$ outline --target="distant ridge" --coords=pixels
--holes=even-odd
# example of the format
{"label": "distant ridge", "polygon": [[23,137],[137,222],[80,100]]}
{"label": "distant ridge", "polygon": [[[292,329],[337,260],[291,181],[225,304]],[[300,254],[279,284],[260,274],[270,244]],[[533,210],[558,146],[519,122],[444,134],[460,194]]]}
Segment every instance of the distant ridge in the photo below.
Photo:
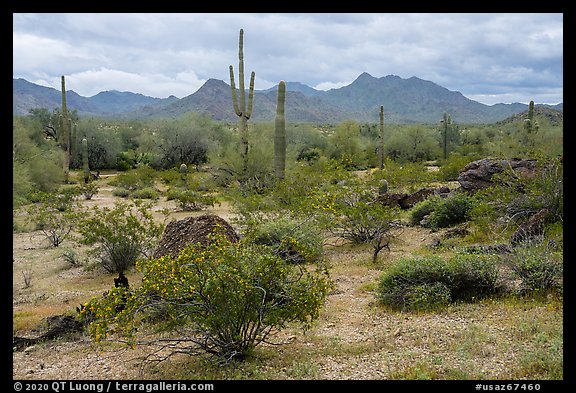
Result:
{"label": "distant ridge", "polygon": [[[287,82],[286,116],[287,122],[336,123],[349,119],[361,122],[378,122],[380,104],[385,106],[385,122],[394,123],[438,123],[444,112],[448,112],[456,123],[494,123],[506,119],[527,109],[527,105],[522,103],[486,105],[467,98],[457,91],[451,91],[432,82],[415,77],[406,79],[393,75],[377,78],[365,72],[349,85],[326,91],[317,90],[299,82]],[[180,99],[174,96],[161,99],[130,92],[109,91],[101,92],[91,97],[82,97],[70,89],[67,93],[68,109],[77,110],[80,116],[96,116],[140,119],[177,117],[191,111],[204,113],[217,121],[234,121],[238,120],[232,109],[230,85],[221,80],[209,79],[195,92]],[[30,109],[41,107],[51,111],[61,106],[61,94],[59,90],[34,84],[23,79],[13,79],[13,115],[28,115]],[[273,121],[275,115],[276,97],[276,86],[255,92],[252,122]],[[561,103],[550,108],[562,111],[563,107]]]}

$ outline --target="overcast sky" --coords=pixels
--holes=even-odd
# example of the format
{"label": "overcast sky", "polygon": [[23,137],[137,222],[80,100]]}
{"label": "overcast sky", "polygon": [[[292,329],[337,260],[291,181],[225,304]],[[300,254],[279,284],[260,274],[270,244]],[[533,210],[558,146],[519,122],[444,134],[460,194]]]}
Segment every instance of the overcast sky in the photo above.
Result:
{"label": "overcast sky", "polygon": [[341,87],[352,82],[364,71],[377,78],[395,74],[403,78],[418,77],[459,92],[471,99],[490,105],[497,103],[530,102],[555,104],[563,101],[563,14],[436,13],[432,14],[329,13],[279,14],[213,14],[191,13],[177,14],[111,13],[41,14],[13,13],[13,77],[60,89],[60,75],[66,75],[66,88],[88,97],[107,90],[129,91],[160,98],[172,95],[181,98],[194,93],[210,78],[220,79],[229,84],[229,66],[233,64],[238,84],[238,41],[240,28],[244,28],[244,61],[246,86],[251,70],[256,72],[256,89],[267,89],[279,81],[300,82],[321,90]]}

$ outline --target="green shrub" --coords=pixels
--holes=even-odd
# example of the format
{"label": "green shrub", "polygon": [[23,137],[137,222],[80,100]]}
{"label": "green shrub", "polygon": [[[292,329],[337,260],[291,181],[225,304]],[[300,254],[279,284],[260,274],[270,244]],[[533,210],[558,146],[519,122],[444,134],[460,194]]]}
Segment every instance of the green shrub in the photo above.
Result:
{"label": "green shrub", "polygon": [[176,200],[181,209],[185,211],[199,211],[208,208],[209,206],[214,207],[217,201],[215,196],[188,189],[170,188],[167,193],[167,200]]}
{"label": "green shrub", "polygon": [[437,175],[440,180],[445,181],[457,181],[460,171],[469,163],[478,158],[474,156],[465,156],[454,153],[450,154],[448,159],[441,163],[441,165]]}
{"label": "green shrub", "polygon": [[416,191],[425,184],[435,181],[436,174],[433,172],[429,172],[421,162],[415,163],[409,162],[399,163],[388,158],[385,158],[385,168],[381,171],[375,172],[379,175],[377,177],[383,178],[387,180],[391,189],[395,189],[399,191],[411,193]]}
{"label": "green shrub", "polygon": [[126,172],[119,174],[111,180],[110,179],[109,184],[115,187],[123,188],[127,190],[132,191],[148,187],[153,187],[156,174],[155,170],[147,166],[142,166],[135,169],[129,170]]}
{"label": "green shrub", "polygon": [[496,264],[497,258],[492,255],[483,255],[460,253],[456,253],[447,263],[450,281],[446,284],[449,286],[453,299],[458,300],[469,300],[476,297],[481,297],[495,293],[500,290],[498,282],[498,272]]}
{"label": "green shrub", "polygon": [[562,253],[553,251],[549,244],[542,243],[537,245],[535,242],[527,242],[515,247],[511,253],[504,256],[504,261],[521,281],[518,289],[520,294],[525,294],[533,292],[554,290],[562,288],[563,269],[562,258]]}
{"label": "green shrub", "polygon": [[434,229],[450,227],[468,220],[471,211],[474,206],[473,197],[467,195],[463,193],[457,193],[446,198],[438,196],[433,196],[417,204],[412,208],[411,215],[411,222],[413,225],[417,224]]}
{"label": "green shrub", "polygon": [[384,304],[394,309],[413,311],[418,311],[435,309],[454,301],[469,300],[499,292],[497,281],[498,275],[494,257],[486,255],[479,256],[477,255],[457,254],[448,261],[438,256],[402,258],[380,277],[377,290],[377,297]]}
{"label": "green shrub", "polygon": [[151,187],[143,187],[145,188],[137,189],[135,190],[130,193],[130,197],[136,199],[158,199],[159,197],[159,193],[155,188]]}
{"label": "green shrub", "polygon": [[88,182],[90,183],[82,183],[79,185],[80,193],[84,196],[86,200],[91,200],[94,195],[98,193],[99,188],[97,184],[93,182]]}
{"label": "green shrub", "polygon": [[405,303],[410,306],[410,310],[417,311],[429,311],[442,308],[448,305],[451,301],[451,293],[449,288],[444,284],[440,282],[434,282],[432,283],[427,283],[413,286],[409,288],[405,295]]}
{"label": "green shrub", "polygon": [[98,244],[97,248],[92,251],[97,255],[101,264],[107,271],[117,273],[123,272],[133,265],[139,256],[149,256],[163,230],[163,224],[156,224],[150,212],[151,204],[137,200],[131,203],[123,202],[117,202],[113,208],[93,206],[90,214],[86,214],[78,227],[83,242],[90,245]]}
{"label": "green shrub", "polygon": [[[205,248],[198,243],[189,245],[175,258],[166,257],[139,261],[137,267],[143,274],[140,286],[127,292],[119,288],[112,289],[105,298],[93,300],[85,305],[83,315],[93,314],[95,318],[89,327],[89,332],[98,342],[112,332],[125,335],[129,344],[133,344],[137,334],[155,333],[164,333],[161,338],[164,349],[178,353],[187,353],[191,355],[202,353],[213,354],[221,363],[244,359],[250,355],[255,347],[274,333],[295,322],[306,328],[319,317],[319,312],[332,286],[326,269],[308,270],[301,266],[297,267],[287,264],[267,247],[243,241],[232,243],[217,232]],[[145,325],[154,326],[152,330],[145,329]],[[169,342],[178,344],[170,347]]]}
{"label": "green shrub", "polygon": [[322,238],[319,233],[309,222],[297,220],[287,217],[275,217],[275,218],[251,225],[247,231],[246,236],[249,240],[256,244],[269,246],[275,253],[287,262],[294,263],[311,263],[320,260],[322,256]]}
{"label": "green shrub", "polygon": [[122,188],[117,188],[112,191],[112,195],[123,198],[127,198],[131,193],[128,189]]}
{"label": "green shrub", "polygon": [[40,197],[40,201],[29,205],[26,208],[27,215],[26,220],[29,224],[33,224],[37,230],[41,231],[52,247],[57,247],[66,239],[72,236],[73,231],[77,225],[81,216],[75,207],[74,194],[67,192],[64,193],[45,193]]}

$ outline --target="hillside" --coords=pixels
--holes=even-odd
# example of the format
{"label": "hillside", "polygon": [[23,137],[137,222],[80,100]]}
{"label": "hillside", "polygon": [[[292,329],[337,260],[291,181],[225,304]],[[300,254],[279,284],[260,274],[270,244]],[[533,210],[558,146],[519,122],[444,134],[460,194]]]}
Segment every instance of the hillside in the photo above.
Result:
{"label": "hillside", "polygon": [[[555,126],[559,125],[563,123],[563,112],[548,106],[540,105],[534,105],[534,115],[536,119],[545,118],[551,125]],[[524,120],[524,119],[528,118],[528,111],[527,109],[519,113],[513,115],[501,121],[497,122],[497,124],[504,124],[511,123]]]}
{"label": "hillside", "polygon": [[[298,82],[287,83],[286,119],[290,122],[335,123],[350,119],[362,122],[378,122],[379,106],[384,105],[386,123],[437,123],[445,111],[458,123],[492,123],[504,120],[527,109],[527,105],[521,103],[486,105],[467,98],[459,92],[449,90],[432,82],[415,77],[406,79],[393,75],[377,78],[363,72],[357,79],[347,86],[326,91],[317,90]],[[99,93],[91,97],[83,97],[70,90],[66,93],[69,108],[78,110],[79,115],[106,116],[140,119],[170,117],[175,117],[191,111],[205,113],[215,120],[232,121],[238,120],[232,109],[230,85],[221,80],[210,79],[195,92],[180,99],[173,96],[162,99],[129,92],[108,91]],[[61,94],[59,90],[37,85],[21,79],[13,79],[13,115],[27,115],[30,109],[40,107],[52,110],[60,106]],[[252,121],[274,121],[276,105],[276,87],[255,92]],[[552,107],[562,110],[562,103]]]}

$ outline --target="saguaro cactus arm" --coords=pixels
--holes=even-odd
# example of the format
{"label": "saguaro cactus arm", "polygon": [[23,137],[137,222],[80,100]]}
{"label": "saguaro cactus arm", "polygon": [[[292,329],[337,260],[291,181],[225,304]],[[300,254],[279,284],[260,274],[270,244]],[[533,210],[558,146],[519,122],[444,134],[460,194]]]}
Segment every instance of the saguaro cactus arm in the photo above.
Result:
{"label": "saguaro cactus arm", "polygon": [[230,74],[231,88],[233,104],[234,110],[237,116],[242,116],[242,114],[240,111],[238,104],[236,89],[234,78],[234,74],[233,67],[232,65],[229,66]]}
{"label": "saguaro cactus arm", "polygon": [[251,79],[250,81],[249,90],[248,107],[247,112],[245,115],[246,119],[250,118],[252,114],[253,105],[254,91],[254,86],[255,72],[251,72]]}

